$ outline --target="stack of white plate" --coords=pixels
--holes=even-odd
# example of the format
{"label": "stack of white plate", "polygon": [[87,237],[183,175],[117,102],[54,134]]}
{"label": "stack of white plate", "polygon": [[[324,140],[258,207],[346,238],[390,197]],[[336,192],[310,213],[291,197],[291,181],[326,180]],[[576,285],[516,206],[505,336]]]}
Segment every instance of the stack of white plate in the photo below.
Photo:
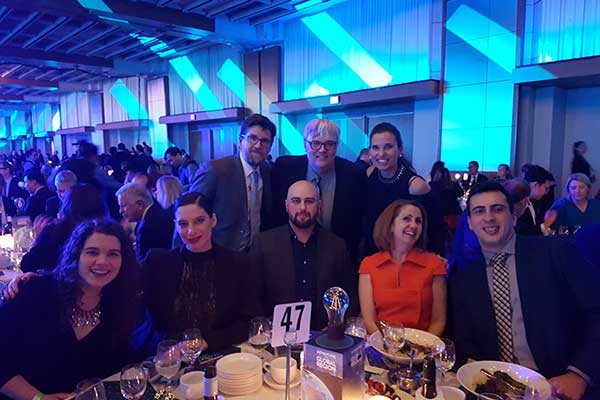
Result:
{"label": "stack of white plate", "polygon": [[216,363],[219,391],[224,394],[236,396],[245,395],[256,391],[261,388],[263,383],[262,366],[262,362],[260,358],[252,354],[246,353],[238,353],[225,356]]}

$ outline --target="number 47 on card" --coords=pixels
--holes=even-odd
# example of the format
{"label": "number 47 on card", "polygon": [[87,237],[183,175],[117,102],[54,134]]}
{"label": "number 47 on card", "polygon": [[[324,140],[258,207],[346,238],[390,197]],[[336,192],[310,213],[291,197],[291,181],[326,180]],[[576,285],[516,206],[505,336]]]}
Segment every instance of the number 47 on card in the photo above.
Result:
{"label": "number 47 on card", "polygon": [[287,332],[295,332],[296,336],[295,343],[304,343],[308,341],[310,337],[311,302],[299,302],[297,303],[291,303],[276,305],[274,309],[271,344],[272,347],[286,346],[284,339]]}

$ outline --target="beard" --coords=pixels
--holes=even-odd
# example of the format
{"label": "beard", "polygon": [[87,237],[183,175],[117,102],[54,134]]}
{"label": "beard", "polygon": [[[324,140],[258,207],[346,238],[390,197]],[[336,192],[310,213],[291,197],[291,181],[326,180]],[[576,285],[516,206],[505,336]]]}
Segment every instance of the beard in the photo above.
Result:
{"label": "beard", "polygon": [[[303,229],[308,228],[312,226],[316,223],[317,219],[316,215],[312,216],[307,212],[299,212],[293,215],[288,213],[289,220],[292,224],[298,228]],[[303,219],[299,218],[302,216],[307,216],[308,218]]]}

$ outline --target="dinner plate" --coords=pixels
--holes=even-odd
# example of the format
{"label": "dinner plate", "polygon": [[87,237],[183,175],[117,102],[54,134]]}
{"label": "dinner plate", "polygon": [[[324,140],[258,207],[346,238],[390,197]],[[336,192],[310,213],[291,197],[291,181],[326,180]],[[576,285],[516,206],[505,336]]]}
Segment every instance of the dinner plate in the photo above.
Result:
{"label": "dinner plate", "polygon": [[551,388],[549,383],[544,376],[528,368],[515,364],[497,361],[476,361],[464,365],[457,370],[457,378],[460,384],[470,392],[476,396],[475,387],[479,384],[485,382],[485,375],[479,371],[484,368],[491,373],[498,371],[505,372],[515,379],[530,387],[535,388],[539,393],[541,399],[547,399],[551,398]]}
{"label": "dinner plate", "polygon": [[260,358],[255,355],[247,353],[234,353],[226,356],[217,361],[216,365],[217,371],[217,375],[226,377],[235,378],[249,377],[255,374],[257,370],[262,370],[262,362]]}
{"label": "dinner plate", "polygon": [[[435,350],[430,355],[440,354],[444,350],[445,346],[444,342],[436,336],[428,332],[410,328],[405,328],[405,339],[416,344],[429,347]],[[383,347],[383,338],[379,332],[373,332],[368,338],[368,342],[373,348],[386,357],[398,363],[410,363],[410,356],[404,353],[398,354],[392,354],[385,351]],[[417,356],[414,361],[420,363],[423,361],[424,357],[419,357]]]}
{"label": "dinner plate", "polygon": [[[274,389],[279,390],[285,390],[285,384],[281,384],[277,382],[274,380],[269,372],[267,372],[264,376],[264,381],[266,384]],[[297,371],[296,375],[292,381],[291,379],[290,386],[291,387],[295,387],[299,385],[302,379],[302,375],[300,371]]]}

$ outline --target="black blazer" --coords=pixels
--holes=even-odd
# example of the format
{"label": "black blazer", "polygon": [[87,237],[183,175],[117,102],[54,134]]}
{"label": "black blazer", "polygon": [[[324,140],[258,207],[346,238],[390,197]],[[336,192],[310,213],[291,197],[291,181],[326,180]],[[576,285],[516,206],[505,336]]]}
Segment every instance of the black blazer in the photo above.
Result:
{"label": "black blazer", "polygon": [[[295,293],[296,289],[295,268],[290,228],[287,224],[259,234],[254,240],[250,251],[259,281],[259,295],[263,309],[265,315],[272,315],[274,306],[278,304],[300,301]],[[341,238],[321,228],[317,233],[317,293],[320,297],[328,289],[333,286],[340,286],[347,292],[350,298],[350,308],[346,316],[352,315],[358,308],[357,285],[358,273],[350,261],[345,243]],[[311,329],[318,330],[326,326],[328,320],[323,305],[321,303],[312,305]]]}
{"label": "black blazer", "polygon": [[74,226],[62,220],[56,222],[48,225],[42,230],[31,248],[23,257],[21,264],[21,268],[23,272],[31,272],[40,269],[51,271],[58,265],[63,247],[70,237],[73,230]]}
{"label": "black blazer", "polygon": [[[536,364],[544,376],[548,378],[564,374],[568,366],[573,366],[590,376],[593,381],[598,382],[600,378],[600,366],[596,360],[600,346],[600,297],[597,292],[600,285],[600,271],[579,254],[570,238],[562,237],[539,237],[517,236],[515,247],[518,287],[528,343]],[[458,354],[458,366],[468,358],[479,360],[499,360],[494,312],[485,270],[485,259],[480,249],[466,248],[451,267],[449,279],[449,315],[452,320],[452,332]]]}
{"label": "black blazer", "polygon": [[[336,183],[332,216],[331,231],[345,240],[353,262],[358,262],[358,246],[362,237],[363,223],[366,207],[366,174],[351,162],[336,156],[335,163]],[[306,179],[308,166],[308,160],[306,155],[302,156],[285,156],[277,158],[272,174],[272,180],[275,216],[274,221],[279,225],[286,224],[288,219],[285,204],[288,188],[297,181]]]}
{"label": "black blazer", "polygon": [[524,212],[517,220],[516,224],[515,229],[517,233],[523,235],[536,236],[540,236],[543,234],[540,226],[543,221],[543,217],[540,221],[540,217],[541,211],[538,209],[536,209],[536,220],[534,223],[533,217],[529,208],[526,208]]}
{"label": "black blazer", "polygon": [[40,188],[37,192],[28,198],[27,199],[22,214],[30,217],[32,222],[33,222],[38,215],[45,213],[46,207],[46,203],[48,199],[57,195],[44,186]]}
{"label": "black blazer", "polygon": [[16,198],[18,198],[27,199],[29,196],[28,192],[24,189],[20,187],[19,186],[19,179],[13,176],[10,182],[10,185],[8,191],[8,196],[12,201]]}
{"label": "black blazer", "polygon": [[61,202],[58,196],[54,196],[52,197],[51,197],[46,201],[45,214],[54,218],[57,218],[61,206]]}
{"label": "black blazer", "polygon": [[151,248],[156,248],[171,249],[174,227],[174,223],[173,219],[167,211],[163,209],[156,201],[147,211],[142,221],[140,221],[136,227],[136,254],[139,260],[143,259]]}
{"label": "black blazer", "polygon": [[[257,301],[257,285],[249,280],[257,278],[250,273],[250,263],[247,255],[227,250],[219,246],[213,246],[215,264],[216,320],[212,331],[202,333],[209,346],[208,351],[217,351],[231,345],[237,344],[247,339],[249,321],[252,317],[260,315],[260,308]],[[142,265],[144,293],[144,301],[155,329],[162,335],[166,334],[173,315],[173,306],[178,292],[183,270],[183,248],[169,250],[161,249],[152,249],[148,254]]]}
{"label": "black blazer", "polygon": [[[219,245],[229,249],[237,251],[246,250],[250,244],[247,240],[250,236],[250,230],[248,214],[248,203],[245,177],[241,161],[238,155],[232,155],[205,163],[199,168],[193,179],[190,190],[203,194],[213,206],[213,210],[217,217],[217,225],[213,230],[212,239]],[[266,162],[262,162],[259,167],[263,183],[261,211],[261,225],[260,230],[268,229],[271,225],[270,218],[272,208],[271,177],[270,165]]]}

